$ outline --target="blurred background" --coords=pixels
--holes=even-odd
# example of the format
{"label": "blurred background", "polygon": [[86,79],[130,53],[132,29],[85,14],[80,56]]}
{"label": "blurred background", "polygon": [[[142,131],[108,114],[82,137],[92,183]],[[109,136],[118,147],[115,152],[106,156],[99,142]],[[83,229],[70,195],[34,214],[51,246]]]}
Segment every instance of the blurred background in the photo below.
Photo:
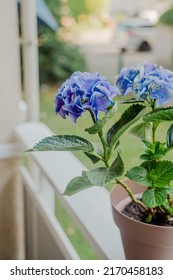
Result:
{"label": "blurred background", "polygon": [[173,42],[172,27],[173,17],[171,8],[172,8],[173,1],[169,0],[149,0],[144,1],[128,0],[128,6],[125,0],[103,0],[99,1],[95,0],[82,0],[78,1],[72,0],[45,0],[45,1],[58,23],[59,29],[55,32],[49,28],[43,28],[39,35],[40,80],[41,85],[52,82],[61,82],[75,70],[99,71],[113,81],[116,74],[123,65],[133,65],[137,62],[145,60],[157,63],[169,68],[172,68],[172,48]]}

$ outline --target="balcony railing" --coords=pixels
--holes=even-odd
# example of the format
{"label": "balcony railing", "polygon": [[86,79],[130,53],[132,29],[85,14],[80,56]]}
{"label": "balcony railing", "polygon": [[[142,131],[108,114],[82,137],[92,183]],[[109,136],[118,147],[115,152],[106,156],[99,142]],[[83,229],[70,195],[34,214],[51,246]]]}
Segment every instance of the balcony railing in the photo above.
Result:
{"label": "balcony railing", "polygon": [[[85,168],[79,160],[70,152],[34,152],[32,153],[23,153],[27,158],[27,164],[23,165],[20,170],[25,190],[25,207],[26,213],[25,217],[26,229],[26,257],[29,259],[80,259],[79,256],[57,218],[55,214],[55,195],[59,200],[73,220],[97,254],[99,259],[124,259],[124,254],[118,228],[115,225],[113,221],[108,191],[104,188],[94,187],[69,197],[62,195],[68,181],[74,177],[79,175],[81,171]],[[24,146],[24,150],[30,148],[42,138],[52,134],[52,133],[43,123],[28,122],[20,125],[14,130],[18,141]]]}

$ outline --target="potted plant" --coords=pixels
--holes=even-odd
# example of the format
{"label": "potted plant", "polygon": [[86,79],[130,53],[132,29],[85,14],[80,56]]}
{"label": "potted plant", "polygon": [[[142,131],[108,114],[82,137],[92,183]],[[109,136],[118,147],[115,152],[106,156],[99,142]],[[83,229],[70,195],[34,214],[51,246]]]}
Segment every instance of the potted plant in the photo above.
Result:
{"label": "potted plant", "polygon": [[[86,111],[90,114],[93,122],[92,126],[85,129],[88,134],[98,134],[99,145],[94,144],[84,138],[74,135],[54,135],[40,140],[30,151],[46,151],[81,150],[92,162],[99,165],[91,170],[84,170],[81,175],[72,179],[65,190],[64,195],[72,195],[80,191],[96,185],[102,187],[112,183],[116,185],[111,192],[111,201],[114,219],[120,230],[127,259],[173,259],[173,162],[165,158],[172,149],[173,145],[173,124],[171,123],[162,142],[159,138],[157,132],[162,128],[161,123],[165,121],[173,121],[173,107],[168,107],[173,97],[173,73],[158,65],[145,63],[136,67],[123,69],[116,79],[115,85],[111,85],[107,79],[98,73],[78,72],[73,73],[71,77],[64,82],[57,92],[55,100],[55,112],[65,119],[68,117],[74,124]],[[121,139],[129,128],[141,141],[144,151],[141,155],[135,155],[142,160],[139,165],[126,170],[121,154]],[[120,102],[127,106],[119,119],[117,118],[118,106]],[[114,119],[114,124],[109,126],[110,119]],[[127,145],[130,145],[127,138]]]}

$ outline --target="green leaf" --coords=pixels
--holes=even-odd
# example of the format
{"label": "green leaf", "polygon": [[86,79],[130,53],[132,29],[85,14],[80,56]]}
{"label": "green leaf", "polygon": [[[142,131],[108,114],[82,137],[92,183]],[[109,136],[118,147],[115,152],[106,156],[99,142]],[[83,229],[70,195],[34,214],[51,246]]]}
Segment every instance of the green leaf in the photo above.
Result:
{"label": "green leaf", "polygon": [[118,155],[116,159],[115,159],[110,168],[102,167],[97,168],[93,170],[87,171],[83,171],[82,173],[82,177],[85,179],[89,180],[93,185],[100,186],[105,186],[106,184],[122,174],[124,170],[124,165],[122,160],[119,154]]}
{"label": "green leaf", "polygon": [[123,133],[133,124],[138,120],[141,118],[144,113],[145,106],[139,104],[135,104],[131,106],[130,106],[122,115],[118,122],[117,122],[111,127],[107,133],[107,142],[110,147],[114,146],[115,144]]}
{"label": "green leaf", "polygon": [[167,198],[167,193],[165,189],[161,188],[156,188],[154,189],[150,189],[145,191],[142,196],[142,201],[147,207],[151,208],[162,205],[166,200]]}
{"label": "green leaf", "polygon": [[130,98],[132,99],[127,99],[121,102],[121,103],[125,104],[138,103],[144,103],[144,100],[142,99]]}
{"label": "green leaf", "polygon": [[144,161],[141,165],[141,167],[145,168],[149,174],[150,174],[152,170],[156,168],[157,163],[154,159],[153,161]]}
{"label": "green leaf", "polygon": [[87,157],[91,160],[93,164],[95,164],[99,161],[100,161],[103,155],[103,149],[101,145],[97,143],[93,143],[94,151],[95,152],[84,152]]}
{"label": "green leaf", "polygon": [[170,108],[160,108],[156,109],[153,111],[143,116],[143,120],[146,122],[154,122],[169,121],[173,120],[173,107],[168,107]]}
{"label": "green leaf", "polygon": [[166,143],[161,143],[158,141],[157,141],[153,143],[151,143],[147,141],[144,140],[142,141],[144,145],[145,154],[142,154],[140,157],[140,159],[147,160],[155,160],[160,159],[164,156],[165,156],[167,149],[166,145],[164,144]]}
{"label": "green leaf", "polygon": [[80,177],[76,177],[71,180],[68,184],[64,192],[64,195],[66,195],[70,196],[81,191],[93,186],[93,185],[90,181],[85,178],[78,176]]}
{"label": "green leaf", "polygon": [[94,150],[94,148],[92,144],[90,142],[83,138],[78,136],[66,135],[52,135],[54,136],[47,137],[38,142],[32,149],[28,150],[29,152],[32,151],[68,151],[81,150],[89,152]]}
{"label": "green leaf", "polygon": [[115,178],[122,175],[122,174],[124,170],[124,164],[120,155],[118,154],[116,158],[113,162],[109,169],[109,173],[113,173],[114,174],[114,178]]}
{"label": "green leaf", "polygon": [[169,186],[166,186],[165,189],[168,195],[169,194],[171,196],[173,196],[173,187]]}
{"label": "green leaf", "polygon": [[149,139],[150,137],[150,133],[149,133],[152,126],[151,123],[143,123],[145,122],[141,123],[133,127],[130,131],[131,133],[141,139]]}
{"label": "green leaf", "polygon": [[172,148],[173,146],[173,125],[172,123],[167,132],[166,140],[167,146],[168,148]]}
{"label": "green leaf", "polygon": [[107,114],[105,114],[103,118],[97,121],[94,125],[89,128],[87,128],[84,130],[91,134],[95,134],[102,130],[104,126],[114,115],[117,110],[117,106],[113,105],[115,106],[109,110]]}
{"label": "green leaf", "polygon": [[106,178],[108,173],[108,168],[104,167],[99,167],[101,168],[97,168],[93,170],[88,171],[84,171],[82,172],[82,176],[83,178],[87,178],[93,185],[98,186],[104,186],[107,182]]}
{"label": "green leaf", "polygon": [[158,161],[160,162],[156,162],[155,168],[153,168],[150,172],[150,179],[152,180],[153,184],[153,186],[160,187],[162,188],[163,187],[167,186],[173,179],[173,163],[170,161]]}
{"label": "green leaf", "polygon": [[132,168],[128,171],[127,172],[126,176],[133,181],[134,181],[142,185],[147,186],[151,186],[151,185],[148,174],[147,170],[144,167],[138,166]]}
{"label": "green leaf", "polygon": [[84,152],[87,157],[91,160],[93,164],[95,164],[101,160],[96,156],[87,152]]}
{"label": "green leaf", "polygon": [[153,150],[153,143],[150,142],[146,140],[143,140],[142,142],[144,145],[144,149],[147,149],[145,148]]}
{"label": "green leaf", "polygon": [[171,207],[169,201],[167,200],[163,203],[164,209],[165,211],[165,208],[168,213],[166,213],[170,215],[170,217],[172,217],[173,211],[173,207]]}
{"label": "green leaf", "polygon": [[142,154],[139,158],[142,160],[147,161],[149,161],[155,159],[153,155],[146,154]]}

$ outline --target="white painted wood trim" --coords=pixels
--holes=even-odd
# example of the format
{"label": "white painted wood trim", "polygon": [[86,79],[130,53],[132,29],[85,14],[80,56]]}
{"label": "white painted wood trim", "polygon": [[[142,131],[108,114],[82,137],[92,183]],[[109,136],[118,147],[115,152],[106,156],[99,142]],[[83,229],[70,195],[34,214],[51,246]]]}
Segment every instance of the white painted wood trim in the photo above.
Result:
{"label": "white painted wood trim", "polygon": [[[43,199],[41,194],[40,194],[35,190],[37,190],[37,186],[35,184],[26,168],[22,167],[20,171],[24,182],[24,185],[27,191],[31,197],[34,204],[34,208],[36,208],[39,212],[45,224],[51,233],[53,238],[57,244],[58,248],[60,248],[62,255],[64,255],[65,259],[79,259],[79,257],[74,248],[67,237],[61,226],[55,216],[49,210],[47,205]],[[38,242],[37,238],[42,238],[37,235],[37,224],[38,223],[34,224],[34,231],[36,232],[33,232],[34,238],[34,244],[33,242],[34,250],[34,259],[38,259]],[[33,215],[35,215],[35,212],[33,212]]]}

